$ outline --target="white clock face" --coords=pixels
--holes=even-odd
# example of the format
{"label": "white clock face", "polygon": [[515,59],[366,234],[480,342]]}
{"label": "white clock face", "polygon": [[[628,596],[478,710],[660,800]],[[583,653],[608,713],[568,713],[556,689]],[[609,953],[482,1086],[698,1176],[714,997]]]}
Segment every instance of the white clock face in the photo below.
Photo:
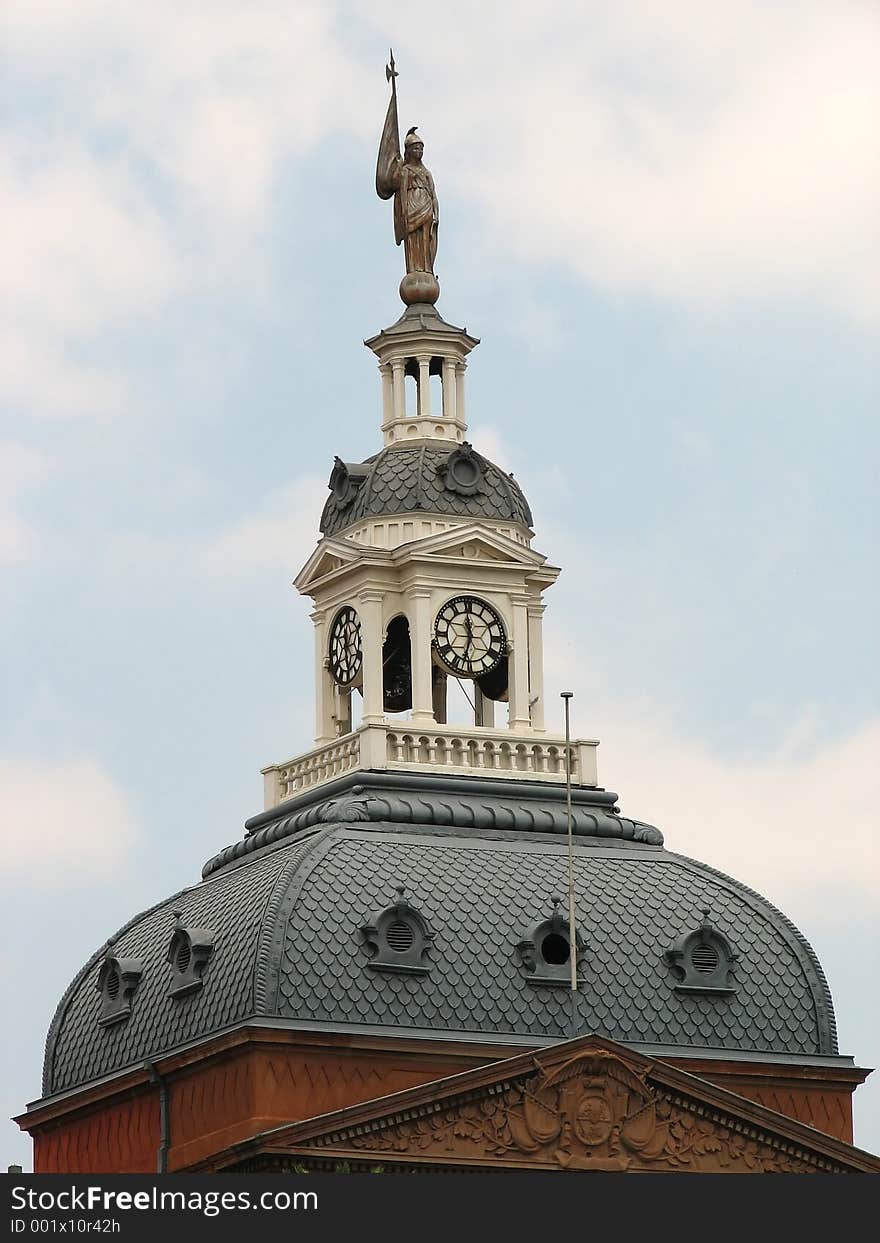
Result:
{"label": "white clock face", "polygon": [[477,678],[493,670],[506,653],[507,645],[503,624],[499,615],[490,605],[476,597],[463,595],[450,600],[440,609],[435,620],[434,635],[434,647],[441,661],[458,676]]}

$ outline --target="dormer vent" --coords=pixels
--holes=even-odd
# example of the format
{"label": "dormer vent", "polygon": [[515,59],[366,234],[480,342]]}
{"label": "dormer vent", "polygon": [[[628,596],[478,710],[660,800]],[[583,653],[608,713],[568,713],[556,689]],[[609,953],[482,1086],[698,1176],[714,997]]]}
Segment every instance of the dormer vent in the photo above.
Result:
{"label": "dormer vent", "polygon": [[374,914],[361,929],[365,943],[373,956],[367,965],[371,970],[409,974],[429,974],[431,967],[428,957],[434,938],[434,934],[426,918],[406,899],[404,886],[396,889],[397,898],[390,906]]}
{"label": "dormer vent", "polygon": [[[571,941],[568,921],[559,909],[562,901],[560,897],[552,897],[553,910],[551,915],[533,926],[517,946],[517,953],[527,973],[527,981],[534,985],[571,986]],[[576,938],[576,951],[579,971],[585,946],[578,932]]]}
{"label": "dormer vent", "polygon": [[212,930],[198,927],[185,926],[183,912],[174,911],[175,925],[165,960],[171,964],[172,977],[168,995],[178,998],[191,994],[203,986],[205,971],[214,951],[215,934]]}
{"label": "dormer vent", "polygon": [[103,960],[96,984],[96,989],[101,996],[102,1007],[98,1022],[101,1026],[109,1026],[128,1019],[131,1012],[132,1000],[143,973],[143,965],[140,960],[120,957],[108,952]]}
{"label": "dormer vent", "polygon": [[356,496],[358,490],[368,476],[370,467],[369,463],[346,463],[336,455],[328,484],[334,504],[338,510],[343,510],[349,507]]}
{"label": "dormer vent", "polygon": [[664,954],[664,960],[678,979],[673,988],[681,993],[728,995],[737,991],[732,971],[738,959],[726,937],[711,924],[709,908],[703,908],[701,922],[698,927],[684,934]]}
{"label": "dormer vent", "polygon": [[466,440],[457,448],[451,451],[447,457],[437,466],[437,473],[442,479],[446,489],[463,496],[471,496],[484,490],[482,460]]}

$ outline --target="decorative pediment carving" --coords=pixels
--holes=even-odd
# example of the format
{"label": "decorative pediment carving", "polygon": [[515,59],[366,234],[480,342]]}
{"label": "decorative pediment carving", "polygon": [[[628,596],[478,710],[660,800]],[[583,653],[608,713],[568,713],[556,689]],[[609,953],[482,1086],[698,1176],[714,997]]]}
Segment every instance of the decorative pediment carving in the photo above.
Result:
{"label": "decorative pediment carving", "polygon": [[532,1072],[467,1093],[369,1122],[361,1121],[357,1128],[315,1137],[308,1146],[314,1156],[344,1151],[348,1156],[385,1162],[389,1167],[399,1161],[437,1161],[494,1167],[591,1171],[653,1170],[659,1172],[817,1172],[835,1168],[808,1150],[652,1083],[648,1070],[631,1065],[606,1048],[594,1048],[554,1067],[545,1067],[535,1058]]}

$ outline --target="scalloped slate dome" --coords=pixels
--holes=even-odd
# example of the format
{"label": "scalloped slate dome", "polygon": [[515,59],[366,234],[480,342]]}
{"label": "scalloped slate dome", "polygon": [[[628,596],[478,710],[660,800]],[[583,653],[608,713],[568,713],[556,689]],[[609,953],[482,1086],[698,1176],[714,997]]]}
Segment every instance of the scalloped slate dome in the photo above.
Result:
{"label": "scalloped slate dome", "polygon": [[[43,1090],[46,1097],[69,1090],[245,1022],[317,1030],[444,1034],[466,1040],[536,1045],[570,1035],[570,992],[530,982],[516,953],[519,941],[550,909],[551,896],[566,891],[567,857],[563,790],[525,783],[514,793],[504,781],[451,778],[440,788],[412,777],[356,773],[253,819],[247,836],[207,863],[204,881],[134,918],[113,940],[113,954],[141,961],[143,970],[127,1021],[102,1028],[96,983],[105,946],[80,971],[60,1003],[47,1040]],[[577,1028],[647,1049],[782,1055],[795,1060],[838,1053],[832,1002],[821,968],[805,939],[783,915],[752,890],[700,863],[665,850],[658,829],[619,816],[610,792],[576,790],[575,795],[575,886],[579,932],[584,942]],[[434,932],[427,975],[374,972],[362,927],[374,912],[388,906],[400,885]],[[735,949],[734,990],[722,997],[681,992],[663,954],[698,922],[703,907],[711,908],[713,926]],[[179,999],[169,995],[170,969],[165,954],[180,910],[186,923],[213,930],[215,950],[199,991]]]}
{"label": "scalloped slate dome", "polygon": [[470,446],[453,446],[443,441],[420,441],[418,445],[400,444],[390,446],[353,468],[338,463],[358,484],[332,491],[321,516],[320,529],[324,535],[332,535],[368,517],[411,512],[514,522],[530,529],[533,522],[531,510],[523,492],[512,476],[476,452],[469,451],[478,466],[478,478],[474,491],[459,491],[445,469],[449,461]]}

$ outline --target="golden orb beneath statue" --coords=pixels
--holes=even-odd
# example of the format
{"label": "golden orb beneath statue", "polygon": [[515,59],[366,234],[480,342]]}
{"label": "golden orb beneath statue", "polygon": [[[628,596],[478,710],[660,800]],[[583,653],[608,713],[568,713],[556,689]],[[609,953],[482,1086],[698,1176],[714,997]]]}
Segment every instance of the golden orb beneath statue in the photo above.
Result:
{"label": "golden orb beneath statue", "polygon": [[433,273],[426,271],[413,271],[405,274],[400,283],[399,292],[401,298],[405,305],[424,304],[434,305],[440,296],[440,288],[439,283]]}

